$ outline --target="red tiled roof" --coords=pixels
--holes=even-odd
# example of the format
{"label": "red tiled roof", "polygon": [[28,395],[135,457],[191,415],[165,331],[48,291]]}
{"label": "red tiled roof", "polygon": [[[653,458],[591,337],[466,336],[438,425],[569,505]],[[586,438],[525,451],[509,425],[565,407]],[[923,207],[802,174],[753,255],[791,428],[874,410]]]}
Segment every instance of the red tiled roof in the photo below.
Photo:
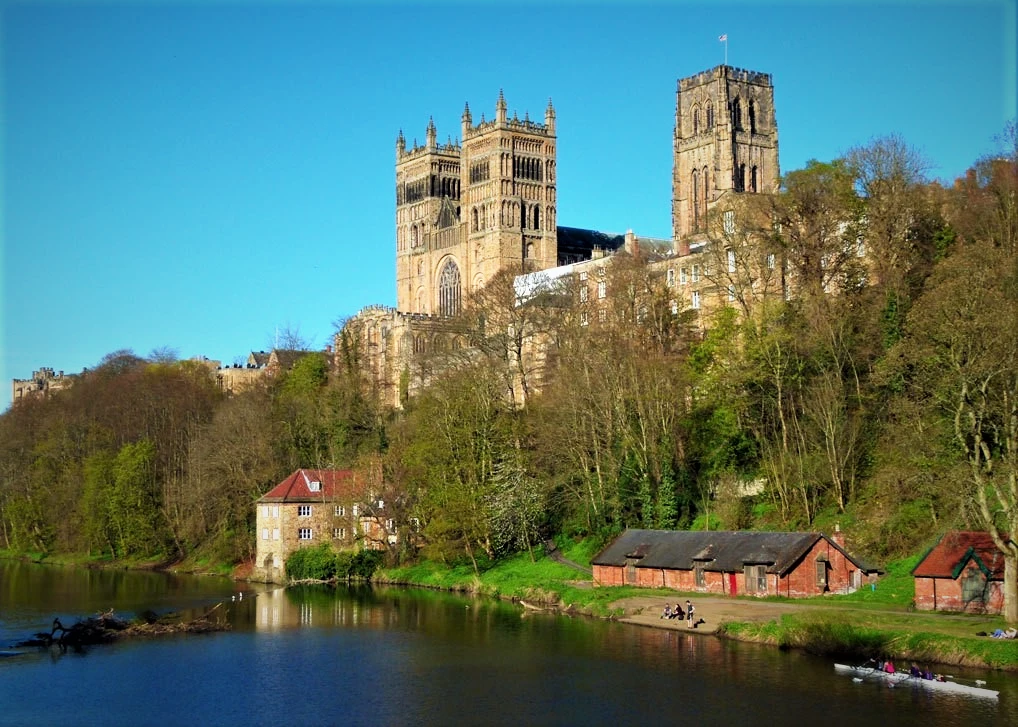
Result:
{"label": "red tiled roof", "polygon": [[1004,555],[997,549],[988,532],[976,531],[953,531],[945,534],[912,571],[913,576],[956,579],[965,565],[972,559],[984,571],[989,579],[1003,579],[1004,569]]}
{"label": "red tiled roof", "polygon": [[[363,488],[353,475],[351,470],[298,469],[262,497],[258,502],[282,502],[320,501],[324,499],[354,497],[363,494]],[[312,491],[309,485],[314,482],[321,483],[319,491]]]}

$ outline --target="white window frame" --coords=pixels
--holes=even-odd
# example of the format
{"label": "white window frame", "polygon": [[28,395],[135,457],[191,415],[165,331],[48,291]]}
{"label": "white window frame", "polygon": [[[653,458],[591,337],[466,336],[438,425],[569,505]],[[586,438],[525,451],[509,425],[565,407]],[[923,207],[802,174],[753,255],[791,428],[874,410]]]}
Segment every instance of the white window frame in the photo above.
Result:
{"label": "white window frame", "polygon": [[302,541],[313,540],[313,529],[309,527],[305,528],[298,528],[298,539]]}
{"label": "white window frame", "polygon": [[727,251],[727,260],[728,272],[732,273],[736,272],[736,254],[734,249],[729,248]]}
{"label": "white window frame", "polygon": [[598,299],[604,299],[606,296],[606,281],[600,280],[597,284],[597,295]]}
{"label": "white window frame", "polygon": [[278,528],[273,528],[272,533],[272,539],[277,541],[280,540],[280,529]]}
{"label": "white window frame", "polygon": [[700,280],[700,265],[692,265],[692,272],[691,279],[692,283],[698,283]]}
{"label": "white window frame", "polygon": [[345,505],[334,505],[334,517],[345,517],[346,513]]}
{"label": "white window frame", "polygon": [[580,311],[580,325],[585,326],[589,325],[589,316],[587,311]]}
{"label": "white window frame", "polygon": [[589,293],[588,289],[586,285],[585,285],[580,288],[580,303],[586,303],[589,297]]}
{"label": "white window frame", "polygon": [[686,267],[681,267],[679,277],[680,285],[685,286],[688,282],[688,272]]}
{"label": "white window frame", "polygon": [[733,210],[726,210],[723,214],[723,227],[725,235],[735,235],[735,214]]}
{"label": "white window frame", "polygon": [[345,527],[333,527],[333,539],[345,539],[346,535],[346,531]]}
{"label": "white window frame", "polygon": [[701,305],[701,298],[700,291],[692,291],[692,298],[691,307],[696,310],[700,309]]}
{"label": "white window frame", "polygon": [[668,268],[666,272],[666,287],[674,287],[675,283],[675,270],[672,268]]}
{"label": "white window frame", "polygon": [[312,506],[309,504],[299,504],[298,507],[298,517],[304,518],[311,517],[312,513]]}

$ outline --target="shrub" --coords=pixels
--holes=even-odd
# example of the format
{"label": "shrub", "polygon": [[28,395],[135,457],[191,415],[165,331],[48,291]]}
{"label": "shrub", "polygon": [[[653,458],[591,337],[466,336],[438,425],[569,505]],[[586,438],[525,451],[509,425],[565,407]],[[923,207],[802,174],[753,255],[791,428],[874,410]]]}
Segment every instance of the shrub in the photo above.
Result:
{"label": "shrub", "polygon": [[290,580],[331,580],[336,577],[337,569],[337,557],[327,542],[317,546],[300,549],[291,554],[287,559],[285,565],[287,575]]}

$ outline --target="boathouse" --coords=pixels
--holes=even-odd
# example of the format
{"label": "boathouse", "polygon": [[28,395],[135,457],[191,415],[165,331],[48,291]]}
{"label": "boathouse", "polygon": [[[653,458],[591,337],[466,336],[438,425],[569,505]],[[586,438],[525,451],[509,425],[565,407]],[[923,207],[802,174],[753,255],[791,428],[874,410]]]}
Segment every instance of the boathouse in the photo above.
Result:
{"label": "boathouse", "polygon": [[924,556],[912,571],[915,584],[915,603],[916,609],[1000,614],[1003,608],[1004,556],[996,546],[988,532],[976,531],[952,531],[945,534]]}
{"label": "boathouse", "polygon": [[851,593],[880,572],[849,554],[844,547],[844,535],[838,528],[831,538],[821,533],[717,531],[702,532],[629,529],[592,559],[594,584],[609,586],[632,585],[651,588],[670,588],[682,591],[729,595],[781,596],[799,598],[831,593]]}

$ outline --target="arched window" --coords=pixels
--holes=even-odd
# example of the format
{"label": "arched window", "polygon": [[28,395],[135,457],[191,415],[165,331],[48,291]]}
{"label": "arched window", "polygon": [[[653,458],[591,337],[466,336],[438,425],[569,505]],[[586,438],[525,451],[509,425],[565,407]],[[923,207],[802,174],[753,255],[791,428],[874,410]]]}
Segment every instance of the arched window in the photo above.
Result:
{"label": "arched window", "polygon": [[415,224],[411,228],[411,247],[417,247],[419,242],[419,237],[418,228]]}
{"label": "arched window", "polygon": [[534,243],[528,242],[525,249],[525,258],[529,259],[533,258],[534,254]]}
{"label": "arched window", "polygon": [[756,120],[755,103],[753,99],[750,99],[748,113],[749,111],[749,119],[750,129],[751,133],[756,133]]}
{"label": "arched window", "polygon": [[693,112],[693,135],[698,135],[700,131],[700,111],[698,107],[694,107]]}
{"label": "arched window", "polygon": [[705,225],[707,218],[707,205],[710,198],[709,195],[709,178],[708,169],[705,165],[702,170],[702,185],[703,189],[701,197],[701,207],[700,216],[701,222]]}
{"label": "arched window", "polygon": [[746,190],[746,166],[744,162],[738,166],[736,183],[737,191],[742,192]]}
{"label": "arched window", "polygon": [[533,229],[537,230],[541,230],[541,220],[540,209],[538,205],[534,205],[534,215],[533,220],[534,222]]}
{"label": "arched window", "polygon": [[693,214],[693,220],[692,231],[699,231],[700,227],[700,197],[701,193],[699,175],[698,171],[694,170],[692,174],[691,183],[692,198],[691,199],[691,206]]}
{"label": "arched window", "polygon": [[461,305],[461,282],[459,269],[455,262],[450,259],[445,264],[442,269],[439,280],[439,314],[445,316],[452,316],[459,313]]}
{"label": "arched window", "polygon": [[755,164],[751,169],[751,191],[755,193],[759,191],[758,188],[758,169]]}
{"label": "arched window", "polygon": [[714,116],[712,103],[709,100],[706,105],[706,121],[707,131],[711,131],[714,126]]}
{"label": "arched window", "polygon": [[733,130],[741,130],[742,124],[741,103],[739,98],[736,98],[732,103],[731,109],[732,123]]}
{"label": "arched window", "polygon": [[472,231],[476,232],[479,230],[478,215],[478,211],[476,207],[472,209]]}

